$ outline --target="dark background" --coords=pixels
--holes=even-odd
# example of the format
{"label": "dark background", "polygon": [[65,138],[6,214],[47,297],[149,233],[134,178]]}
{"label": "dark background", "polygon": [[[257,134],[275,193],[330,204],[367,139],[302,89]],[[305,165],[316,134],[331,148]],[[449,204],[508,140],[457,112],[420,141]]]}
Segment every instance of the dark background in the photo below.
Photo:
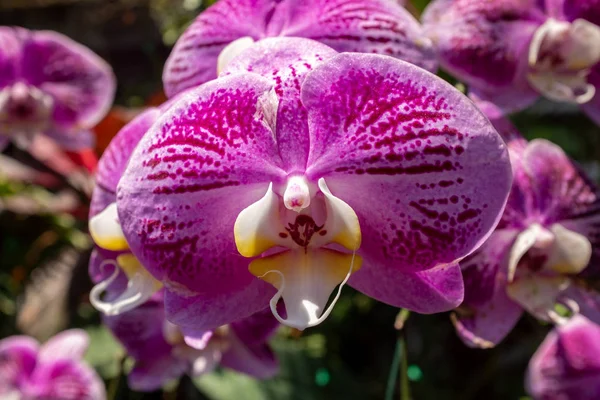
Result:
{"label": "dark background", "polygon": [[[501,345],[491,351],[466,348],[455,334],[448,313],[429,316],[412,314],[401,332],[393,327],[398,311],[346,288],[332,315],[321,326],[302,332],[282,327],[273,343],[281,359],[281,374],[263,383],[230,371],[219,371],[196,380],[185,378],[157,393],[143,394],[129,391],[123,373],[130,365],[122,349],[99,323],[99,317],[89,304],[87,295],[91,285],[87,276],[90,241],[86,233],[85,211],[61,210],[59,192],[16,179],[12,168],[4,158],[0,161],[0,338],[24,331],[43,340],[59,330],[75,326],[85,328],[93,339],[87,358],[105,378],[110,399],[380,399],[384,398],[394,358],[398,353],[401,369],[393,375],[394,399],[407,399],[407,389],[413,399],[507,400],[524,398],[523,377],[529,359],[549,329],[530,317],[524,317]],[[0,25],[17,25],[32,29],[49,29],[59,31],[88,46],[111,64],[118,79],[117,106],[97,134],[99,144],[107,142],[116,131],[124,115],[145,105],[160,102],[162,67],[174,41],[194,16],[210,3],[185,0],[0,0]],[[531,109],[512,118],[527,138],[544,137],[558,144],[597,180],[600,172],[600,129],[574,108],[541,101]],[[407,6],[416,16],[427,1],[413,1]]]}

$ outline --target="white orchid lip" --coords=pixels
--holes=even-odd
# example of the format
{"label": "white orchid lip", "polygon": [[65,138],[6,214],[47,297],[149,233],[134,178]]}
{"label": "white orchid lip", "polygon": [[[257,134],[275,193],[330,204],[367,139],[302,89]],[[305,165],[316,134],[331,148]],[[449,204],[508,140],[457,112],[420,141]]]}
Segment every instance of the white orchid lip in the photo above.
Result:
{"label": "white orchid lip", "polygon": [[[574,301],[564,298],[562,294],[573,282],[572,277],[584,270],[588,266],[591,259],[592,251],[591,243],[584,235],[570,230],[557,222],[546,228],[537,223],[533,223],[516,237],[508,257],[507,288],[508,296],[538,318],[559,323],[563,321],[553,308],[559,300],[574,312],[578,312],[578,306]],[[520,269],[519,264],[523,258],[529,251],[533,251],[542,257],[534,270],[527,268]]]}
{"label": "white orchid lip", "polygon": [[[118,218],[116,204],[112,203],[100,213],[90,219],[89,228],[93,239],[98,246],[109,251],[122,252],[113,260],[107,260],[101,265],[101,269],[108,265],[112,265],[115,269],[108,278],[94,286],[90,292],[90,302],[97,309],[107,315],[117,315],[135,308],[149,300],[153,294],[160,290],[163,285],[146,270],[135,256],[129,252],[129,247],[125,238]],[[119,296],[108,301],[103,300],[103,294],[118,277],[122,271],[128,278],[127,288]]]}
{"label": "white orchid lip", "polygon": [[[332,194],[322,177],[314,189],[304,177],[289,177],[282,196],[274,193],[272,182],[263,197],[245,209],[239,214],[234,227],[234,234],[238,251],[245,257],[263,256],[255,259],[250,263],[249,269],[254,275],[272,284],[278,291],[270,302],[271,309],[277,321],[301,330],[321,323],[330,313],[350,275],[360,267],[362,260],[356,253],[361,243],[361,231],[357,215],[349,205]],[[287,319],[282,318],[276,308],[278,300],[282,298],[286,307]],[[339,245],[352,253],[347,253],[327,247],[334,244]],[[328,300],[337,285],[338,289],[331,304],[327,307]],[[273,248],[282,249],[273,253],[264,253]]]}
{"label": "white orchid lip", "polygon": [[528,60],[530,69],[528,76],[530,84],[545,96],[553,100],[584,104],[590,101],[596,95],[596,88],[588,82],[588,76],[593,66],[600,62],[600,27],[586,20],[578,19],[572,22],[560,21],[550,18],[535,32],[529,48]]}

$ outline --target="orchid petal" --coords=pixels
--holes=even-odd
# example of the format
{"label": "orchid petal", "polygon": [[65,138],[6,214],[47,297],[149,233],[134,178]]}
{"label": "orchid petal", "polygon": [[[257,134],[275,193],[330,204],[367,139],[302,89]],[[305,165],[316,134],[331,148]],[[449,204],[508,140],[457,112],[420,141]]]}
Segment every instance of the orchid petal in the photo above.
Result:
{"label": "orchid petal", "polygon": [[[571,307],[575,313],[578,313],[584,316],[596,324],[600,324],[600,292],[588,287],[582,282],[578,281],[574,281],[561,295],[559,299],[560,303]],[[576,306],[573,305],[575,302]]]}
{"label": "orchid petal", "polygon": [[591,242],[597,258],[597,250],[600,215],[600,199],[596,185],[568,158],[561,148],[543,139],[536,139],[529,144],[522,155],[522,168],[529,180],[518,178],[514,182],[526,185],[530,198],[528,207],[544,216],[549,221],[559,221],[564,229],[586,236]]}
{"label": "orchid petal", "polygon": [[89,337],[85,331],[78,329],[71,329],[60,333],[50,339],[41,347],[38,358],[40,362],[52,362],[52,360],[61,359],[81,360],[86,352],[89,345]]}
{"label": "orchid petal", "polygon": [[250,345],[242,341],[235,333],[231,332],[228,337],[230,347],[222,354],[221,364],[225,367],[230,368],[240,372],[248,374],[260,379],[265,379],[274,376],[278,371],[279,366],[275,354],[266,343],[261,343]]}
{"label": "orchid petal", "polygon": [[173,355],[173,346],[165,340],[164,331],[165,316],[163,302],[159,292],[149,301],[130,311],[119,315],[104,317],[103,321],[117,339],[123,344],[129,356],[133,358],[135,362],[133,369],[128,375],[128,383],[131,388],[138,391],[152,391],[158,389],[170,381],[179,378],[189,369],[189,363],[187,359],[179,359]]}
{"label": "orchid petal", "polygon": [[124,172],[132,152],[143,136],[158,118],[161,111],[157,108],[149,108],[137,116],[118,132],[112,140],[104,152],[98,164],[96,175],[97,184],[104,190],[111,192],[116,199],[117,184]]}
{"label": "orchid petal", "polygon": [[[354,254],[346,254],[327,249],[298,249],[284,252],[254,260],[250,265],[249,270],[256,276],[270,283],[278,289],[277,294],[272,298],[270,303],[273,314],[280,323],[302,330],[306,328],[320,324],[330,313],[340,294],[342,288],[352,273],[360,268],[361,258]],[[282,298],[285,303],[287,318],[283,320],[276,308],[278,300]],[[339,284],[339,289],[332,303],[326,308],[327,303],[331,294]]]}
{"label": "orchid petal", "polygon": [[171,97],[187,89],[209,81],[217,77],[217,60],[222,50],[230,43],[237,39],[244,37],[258,39],[264,36],[265,21],[272,15],[274,6],[272,0],[254,0],[250,1],[228,0],[223,0],[201,13],[177,41],[165,65],[163,79],[166,94]]}
{"label": "orchid petal", "polygon": [[20,53],[22,49],[22,37],[27,34],[27,31],[21,28],[2,26],[0,29],[0,89],[1,89],[13,83],[18,73],[17,69],[19,61]]}
{"label": "orchid petal", "polygon": [[79,127],[84,129],[93,127],[108,111],[113,100],[116,87],[115,79],[109,65],[98,56],[85,47],[58,33],[50,31],[39,31],[33,33],[23,45],[22,74],[29,83],[52,95],[54,99],[54,106],[53,119],[58,126],[65,128]]}
{"label": "orchid petal", "polygon": [[141,360],[136,362],[133,368],[127,377],[128,384],[130,388],[136,391],[147,392],[158,390],[166,384],[180,377],[186,373],[189,368],[187,360],[178,359],[169,355],[158,356],[154,358]]}
{"label": "orchid petal", "polygon": [[558,327],[549,333],[530,361],[526,379],[527,392],[537,399],[567,399],[590,400],[598,398],[600,394],[600,365],[599,361],[600,347],[600,327],[581,316],[575,316],[567,323]]}
{"label": "orchid petal", "polygon": [[472,86],[469,89],[469,96],[474,95],[485,101],[493,102],[501,110],[504,115],[506,115],[523,110],[531,106],[540,98],[540,94],[532,87],[527,79],[523,78],[508,87],[500,89],[495,89],[483,88]]}
{"label": "orchid petal", "polygon": [[555,306],[561,293],[567,289],[571,283],[570,279],[565,277],[523,276],[508,285],[507,290],[508,296],[513,300],[519,304],[538,319],[549,321],[558,318],[554,311]]}
{"label": "orchid petal", "polygon": [[519,232],[517,229],[496,229],[484,244],[460,263],[463,275],[465,287],[465,295],[464,306],[475,311],[479,308],[494,308],[494,305],[487,305],[493,301],[498,292],[505,294],[509,271],[509,259],[515,247],[515,241]]}
{"label": "orchid petal", "polygon": [[278,321],[274,317],[269,307],[265,308],[265,309],[254,314],[249,317],[236,321],[230,324],[231,330],[235,332],[236,337],[247,346],[261,345],[272,336],[280,325]]}
{"label": "orchid petal", "polygon": [[165,293],[165,309],[169,320],[179,326],[184,330],[188,329],[201,330],[212,330],[234,321],[240,320],[264,309],[276,291],[271,285],[253,276],[248,271],[249,282],[237,291],[202,295],[186,296],[179,295],[168,290]]}
{"label": "orchid petal", "polygon": [[84,399],[95,400],[102,400],[106,399],[106,393],[102,380],[92,368],[85,364],[68,359],[60,359],[38,365],[35,370],[25,391],[26,392],[37,393],[39,397],[49,399],[74,400]]}
{"label": "orchid petal", "polygon": [[117,203],[112,203],[101,212],[91,218],[89,224],[90,233],[95,243],[102,248],[111,251],[123,251],[129,249],[126,239],[121,228],[117,212]]}
{"label": "orchid petal", "polygon": [[35,369],[39,344],[35,339],[25,336],[13,336],[0,340],[0,371],[3,371],[0,375],[0,395],[4,395],[6,389],[10,393],[10,388],[16,388],[22,382],[27,380]]}
{"label": "orchid petal", "polygon": [[460,267],[456,264],[449,265],[414,273],[397,271],[387,268],[378,268],[374,261],[363,257],[363,267],[351,276],[349,283],[350,286],[378,300],[399,308],[405,308],[423,314],[429,314],[447,311],[453,309],[462,303],[464,296],[464,287]]}
{"label": "orchid petal", "polygon": [[562,274],[577,274],[584,270],[589,264],[592,253],[592,246],[587,237],[576,232],[571,231],[558,224],[554,224],[550,227],[550,231],[554,234],[554,242],[548,258],[545,263],[545,267]]}
{"label": "orchid petal", "polygon": [[257,0],[223,0],[201,13],[179,39],[166,63],[163,81],[166,92],[170,97],[186,89],[216,78],[218,57],[228,44],[242,37],[247,37],[255,40],[275,36],[302,37],[319,41],[341,52],[360,52],[385,54],[400,58],[433,71],[437,66],[430,41],[424,37],[418,22],[401,6],[386,0],[310,0],[301,2],[290,0],[279,1]]}
{"label": "orchid petal", "polygon": [[559,2],[563,7],[564,17],[569,21],[574,21],[578,19],[584,19],[596,25],[600,25],[600,3],[596,0],[563,0]]}
{"label": "orchid petal", "polygon": [[483,305],[472,309],[467,310],[464,314],[458,311],[456,315],[452,315],[452,321],[460,337],[466,345],[471,347],[486,348],[492,348],[502,341],[506,336],[514,327],[523,313],[522,307],[507,296],[505,290],[497,290],[490,301]]}
{"label": "orchid petal", "polygon": [[260,41],[233,60],[225,70],[223,74],[238,73],[251,71],[271,80],[274,85],[273,89],[279,98],[279,103],[272,124],[276,129],[277,142],[280,153],[286,155],[283,160],[283,166],[286,171],[301,173],[305,170],[309,149],[309,139],[306,110],[301,104],[300,93],[301,87],[306,75],[317,66],[337,54],[334,50],[318,42],[300,38],[267,38]]}
{"label": "orchid petal", "polygon": [[60,147],[66,150],[73,151],[95,147],[95,136],[93,132],[89,130],[80,130],[70,131],[60,128],[53,128],[42,132],[47,136],[57,143]]}
{"label": "orchid petal", "polygon": [[[311,147],[306,175],[310,179],[323,177],[332,193],[344,201],[355,211],[361,224],[362,244],[358,253],[365,259],[365,267],[352,279],[353,285],[361,290],[371,288],[370,284],[362,286],[357,279],[361,276],[381,277],[380,282],[388,279],[392,272],[413,272],[454,264],[482,243],[496,224],[509,192],[511,175],[507,152],[504,144],[489,122],[468,99],[440,79],[415,66],[383,56],[358,54],[341,54],[318,67],[308,75],[302,88],[302,99],[309,112]],[[394,304],[393,299],[374,298]],[[373,193],[379,193],[373,208]]]}
{"label": "orchid petal", "polygon": [[118,187],[118,212],[122,227],[132,252],[152,275],[163,282],[170,291],[189,298],[201,293],[205,296],[211,295],[232,294],[248,286],[254,278],[247,270],[248,263],[236,250],[232,235],[236,217],[244,208],[264,195],[269,182],[284,180],[285,172],[280,168],[281,160],[270,125],[265,122],[266,115],[274,115],[273,104],[263,101],[273,86],[269,81],[255,74],[236,74],[210,82],[188,93],[171,107],[152,127],[135,149]]}
{"label": "orchid petal", "polygon": [[537,27],[545,21],[544,13],[536,5],[536,0],[492,1],[482,2],[478,0],[434,0],[425,10],[422,18],[425,32],[432,40],[440,58],[441,65],[461,80],[476,88],[491,92],[508,88],[525,81],[529,43]]}
{"label": "orchid petal", "polygon": [[431,42],[426,38],[420,25],[405,8],[390,1],[356,0],[313,0],[311,1],[288,1],[289,9],[286,13],[289,19],[283,27],[280,35],[302,37],[319,41],[340,52],[374,53],[392,56],[411,63],[433,72],[438,68]]}
{"label": "orchid petal", "polygon": [[154,298],[149,301],[129,312],[118,315],[104,317],[103,322],[112,332],[115,337],[123,344],[128,354],[136,360],[159,358],[165,354],[170,354],[173,346],[165,341],[163,326],[165,315],[161,298]]}

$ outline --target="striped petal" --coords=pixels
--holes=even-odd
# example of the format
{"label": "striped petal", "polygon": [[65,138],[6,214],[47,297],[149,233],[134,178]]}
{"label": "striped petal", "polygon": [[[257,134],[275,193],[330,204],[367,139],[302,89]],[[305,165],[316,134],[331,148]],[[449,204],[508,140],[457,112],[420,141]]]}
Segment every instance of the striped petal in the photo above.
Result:
{"label": "striped petal", "polygon": [[[505,145],[488,121],[467,98],[438,78],[421,69],[394,59],[375,55],[340,54],[317,68],[308,75],[302,89],[302,99],[309,112],[311,147],[306,175],[311,179],[324,177],[332,194],[346,202],[358,215],[363,239],[359,254],[364,258],[364,265],[351,281],[353,286],[380,300],[396,305],[393,292],[375,289],[377,281],[384,286],[394,273],[422,271],[455,263],[480,245],[495,227],[505,203],[511,183],[511,172]],[[371,283],[360,283],[360,276],[375,280]],[[378,193],[375,206],[372,193]]]}

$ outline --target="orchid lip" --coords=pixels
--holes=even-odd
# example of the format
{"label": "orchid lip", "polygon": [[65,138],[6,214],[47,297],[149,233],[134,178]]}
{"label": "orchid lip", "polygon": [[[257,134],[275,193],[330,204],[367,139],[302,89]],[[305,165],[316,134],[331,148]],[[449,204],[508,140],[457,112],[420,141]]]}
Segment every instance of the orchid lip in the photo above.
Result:
{"label": "orchid lip", "polygon": [[[284,324],[301,329],[319,324],[329,315],[350,275],[359,268],[362,260],[356,253],[360,245],[361,238],[360,227],[356,214],[349,205],[332,194],[322,177],[314,187],[303,176],[293,176],[288,179],[283,196],[276,194],[271,182],[264,197],[245,209],[239,214],[234,227],[234,234],[239,252],[246,257],[263,256],[253,260],[249,267],[251,273],[273,285],[278,291],[269,303],[275,319]],[[279,299],[283,299],[288,317],[283,320],[276,308]],[[328,245],[338,245],[350,251],[351,255],[333,249]],[[331,294],[339,284],[338,290],[329,307],[325,307]],[[275,253],[268,252],[273,248],[283,248]]]}
{"label": "orchid lip", "polygon": [[[561,295],[573,282],[572,277],[585,269],[589,264],[592,253],[592,247],[590,241],[582,234],[572,231],[557,223],[553,224],[547,228],[535,222],[517,236],[509,254],[508,267],[508,279],[507,293],[509,297],[540,319],[553,321],[560,324],[565,322],[564,318],[557,314],[553,307],[558,301],[576,313],[580,310],[576,302]],[[517,272],[518,266],[521,260],[531,249],[543,255],[543,261],[536,262],[535,271],[526,268]]]}
{"label": "orchid lip", "polygon": [[[114,266],[114,271],[108,278],[94,286],[90,293],[90,301],[95,308],[107,315],[117,315],[135,308],[149,300],[154,293],[161,289],[163,285],[146,270],[135,256],[129,252],[129,247],[125,238],[118,218],[116,204],[112,203],[101,212],[90,219],[89,227],[93,240],[100,247],[112,251],[125,252],[116,257],[116,261],[108,260],[103,263],[101,269],[109,264]],[[126,290],[115,299],[110,301],[102,301],[103,294],[117,278],[121,271],[126,274],[128,281]]]}
{"label": "orchid lip", "polygon": [[600,27],[586,20],[578,19],[571,23],[550,18],[535,32],[529,48],[528,61],[530,69],[528,76],[529,83],[542,94],[552,100],[584,104],[590,101],[596,95],[596,88],[588,82],[588,76],[593,66],[600,62]]}
{"label": "orchid lip", "polygon": [[[154,278],[146,271],[132,254],[125,254],[118,257],[116,262],[112,260],[107,260],[101,266],[102,270],[108,265],[112,265],[115,269],[108,278],[94,286],[90,292],[90,302],[95,308],[106,315],[111,316],[118,315],[131,310],[143,304],[151,298],[151,296],[162,288],[162,284]],[[128,278],[127,288],[115,299],[107,301],[102,299],[104,293],[117,278],[121,271],[125,271]]]}

